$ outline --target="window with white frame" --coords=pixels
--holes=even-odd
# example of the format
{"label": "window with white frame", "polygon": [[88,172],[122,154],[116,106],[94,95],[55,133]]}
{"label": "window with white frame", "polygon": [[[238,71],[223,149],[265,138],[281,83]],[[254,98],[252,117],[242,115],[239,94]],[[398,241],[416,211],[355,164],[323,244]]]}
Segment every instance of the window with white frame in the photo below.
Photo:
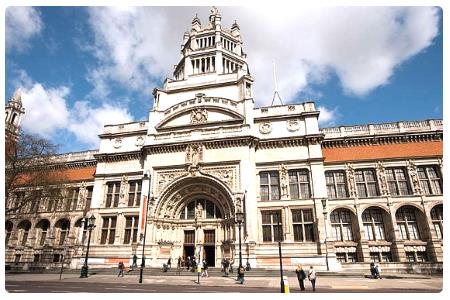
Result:
{"label": "window with white frame", "polygon": [[262,220],[263,242],[272,242],[283,241],[282,223],[281,216],[281,211],[261,211]]}
{"label": "window with white frame", "polygon": [[421,167],[417,167],[417,171],[419,178],[421,187],[424,194],[429,195],[442,194],[442,184],[440,176],[436,166],[419,166]]}
{"label": "window with white frame", "polygon": [[127,216],[125,219],[125,227],[124,240],[124,244],[136,243],[137,242],[138,224],[139,216]]}
{"label": "window with white frame", "polygon": [[385,232],[383,218],[383,211],[379,208],[368,208],[363,212],[362,217],[363,224],[365,231],[365,235],[367,240],[385,240]]}
{"label": "window with white frame", "polygon": [[309,177],[309,173],[307,169],[303,169],[299,170],[289,170],[288,173],[289,177],[290,195],[290,199],[307,199],[311,198],[310,184]]}
{"label": "window with white frame", "polygon": [[443,205],[441,204],[432,208],[431,212],[430,212],[434,230],[435,232],[435,236],[440,239],[443,239]]}
{"label": "window with white frame", "polygon": [[128,201],[128,206],[138,206],[140,205],[141,191],[142,185],[142,181],[140,180],[136,180],[138,181],[130,181],[129,184],[129,191],[128,196],[129,194]]}
{"label": "window with white frame", "polygon": [[267,171],[263,172],[260,172],[260,193],[261,201],[275,200],[279,200],[280,198],[280,188],[279,175],[278,171],[272,171],[268,172]]}
{"label": "window with white frame", "polygon": [[343,171],[326,171],[325,173],[328,197],[332,199],[338,199],[347,198],[348,194],[346,186],[346,179],[345,172]]}
{"label": "window with white frame", "polygon": [[358,197],[361,198],[374,197],[379,195],[377,184],[377,181],[374,169],[365,169],[363,170],[355,170],[354,175],[355,173],[355,178],[356,182]]}
{"label": "window with white frame", "polygon": [[385,171],[386,177],[388,184],[389,191],[391,195],[409,195],[411,194],[411,190],[407,179],[406,170],[403,168],[387,168]]}
{"label": "window with white frame", "polygon": [[312,209],[296,209],[292,211],[292,218],[294,237],[294,241],[305,242],[314,241],[314,222]]}
{"label": "window with white frame", "polygon": [[120,191],[120,182],[109,182],[107,185],[107,190],[105,206],[107,208],[114,207],[118,207]]}
{"label": "window with white frame", "polygon": [[333,240],[338,241],[353,241],[352,221],[350,211],[347,209],[338,209],[333,211],[330,215],[330,219],[332,231],[332,236]]}
{"label": "window with white frame", "polygon": [[101,236],[101,240],[100,243],[103,244],[114,244],[116,227],[116,217],[102,217],[103,221],[102,228]]}
{"label": "window with white frame", "polygon": [[408,206],[403,206],[397,210],[396,215],[396,220],[399,231],[402,239],[405,240],[416,240],[420,239],[419,228],[416,219],[415,208]]}

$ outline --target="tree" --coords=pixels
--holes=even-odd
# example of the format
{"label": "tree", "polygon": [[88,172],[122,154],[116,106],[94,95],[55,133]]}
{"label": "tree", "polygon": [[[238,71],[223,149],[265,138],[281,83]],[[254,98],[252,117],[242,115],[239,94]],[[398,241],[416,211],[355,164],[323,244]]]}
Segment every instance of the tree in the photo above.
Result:
{"label": "tree", "polygon": [[7,201],[5,201],[5,214],[18,213],[25,208],[37,211],[40,201],[44,198],[51,203],[52,200],[60,199],[62,195],[63,185],[65,180],[64,171],[64,166],[58,163],[56,154],[58,147],[46,139],[28,134],[21,134],[17,140],[7,139],[5,146],[5,194]]}

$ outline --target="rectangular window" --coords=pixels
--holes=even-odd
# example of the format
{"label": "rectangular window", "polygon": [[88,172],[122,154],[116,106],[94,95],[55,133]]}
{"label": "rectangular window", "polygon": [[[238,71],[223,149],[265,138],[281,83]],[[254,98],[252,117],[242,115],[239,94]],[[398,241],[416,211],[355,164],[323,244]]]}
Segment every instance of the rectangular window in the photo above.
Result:
{"label": "rectangular window", "polygon": [[184,232],[184,243],[187,244],[195,244],[195,231],[193,230],[187,230],[185,231]]}
{"label": "rectangular window", "polygon": [[269,172],[260,172],[260,193],[261,201],[275,200],[279,200],[280,198],[279,174],[277,171],[271,171]]}
{"label": "rectangular window", "polygon": [[41,254],[34,254],[33,262],[36,263],[40,262],[41,258]]}
{"label": "rectangular window", "polygon": [[422,251],[418,251],[417,254],[417,261],[420,262],[426,262],[428,261],[428,257],[426,252]]}
{"label": "rectangular window", "polygon": [[442,194],[442,188],[441,179],[438,172],[437,168],[434,166],[424,166],[422,167],[418,167],[417,170],[420,181],[421,187],[423,192],[427,195]]}
{"label": "rectangular window", "polygon": [[410,195],[411,193],[411,189],[410,189],[406,174],[406,170],[403,168],[389,168],[387,169],[386,170],[386,176],[388,184],[389,191],[391,195]]}
{"label": "rectangular window", "polygon": [[128,206],[138,206],[140,205],[141,191],[142,185],[142,181],[131,181],[129,184],[129,189]]}
{"label": "rectangular window", "polygon": [[262,219],[263,241],[266,242],[275,242],[283,239],[282,227],[281,212],[279,211],[266,211],[262,212],[261,211]]}
{"label": "rectangular window", "polygon": [[112,244],[114,243],[115,235],[116,221],[116,217],[102,217],[103,221],[101,239],[101,244]]}
{"label": "rectangular window", "polygon": [[346,185],[346,180],[344,171],[327,171],[326,173],[325,171],[327,189],[328,197],[332,199],[336,199],[347,198],[348,196]]}
{"label": "rectangular window", "polygon": [[204,243],[207,244],[215,244],[215,231],[213,230],[205,230],[204,233]]}
{"label": "rectangular window", "polygon": [[406,254],[406,260],[409,262],[415,262],[415,257],[414,252],[407,251]]}
{"label": "rectangular window", "polygon": [[355,178],[357,187],[358,197],[363,198],[378,196],[379,195],[377,186],[377,182],[375,174],[375,171],[372,169],[368,169],[364,170],[356,170],[355,173]]}
{"label": "rectangular window", "polygon": [[346,263],[346,257],[345,253],[336,253],[336,259],[341,263]]}
{"label": "rectangular window", "polygon": [[65,210],[68,211],[74,211],[78,208],[77,207],[79,192],[79,188],[75,188],[73,189],[69,189],[67,193],[67,197]]}
{"label": "rectangular window", "polygon": [[292,210],[293,229],[294,233],[294,240],[296,241],[305,242],[310,241],[314,241],[314,236],[313,217],[312,210],[309,209],[305,210]]}
{"label": "rectangular window", "polygon": [[87,187],[87,191],[86,202],[85,210],[89,210],[91,205],[93,191],[93,187],[91,186],[92,187]]}
{"label": "rectangular window", "polygon": [[380,262],[380,259],[379,252],[370,252],[370,257],[372,262]]}
{"label": "rectangular window", "polygon": [[105,207],[107,208],[114,207],[118,207],[119,200],[120,186],[120,182],[111,182],[107,184],[107,191]]}
{"label": "rectangular window", "polygon": [[137,216],[127,216],[125,219],[125,229],[124,240],[124,244],[136,243],[137,241],[138,225],[138,221],[139,217]]}
{"label": "rectangular window", "polygon": [[310,191],[309,174],[308,170],[304,169],[302,170],[291,170],[288,172],[289,176],[290,195],[291,199],[307,199],[311,198]]}

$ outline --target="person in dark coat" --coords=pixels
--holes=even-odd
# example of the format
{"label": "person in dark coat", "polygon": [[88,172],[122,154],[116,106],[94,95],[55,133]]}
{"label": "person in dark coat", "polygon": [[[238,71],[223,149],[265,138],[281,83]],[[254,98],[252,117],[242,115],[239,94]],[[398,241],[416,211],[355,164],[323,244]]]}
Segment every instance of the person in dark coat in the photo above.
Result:
{"label": "person in dark coat", "polygon": [[244,266],[243,268],[242,266],[238,268],[238,279],[241,285],[242,284],[244,283],[245,274],[245,271]]}
{"label": "person in dark coat", "polygon": [[136,267],[137,267],[137,260],[138,258],[136,254],[134,254],[132,260],[133,261],[132,265],[132,269]]}
{"label": "person in dark coat", "polygon": [[304,281],[306,278],[306,274],[303,269],[301,265],[298,265],[296,270],[295,271],[297,275],[297,276],[301,291],[305,291]]}

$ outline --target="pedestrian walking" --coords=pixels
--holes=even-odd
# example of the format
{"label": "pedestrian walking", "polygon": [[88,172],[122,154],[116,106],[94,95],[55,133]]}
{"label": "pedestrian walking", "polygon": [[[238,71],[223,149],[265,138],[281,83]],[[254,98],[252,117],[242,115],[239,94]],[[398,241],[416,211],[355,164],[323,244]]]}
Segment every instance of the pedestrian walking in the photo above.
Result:
{"label": "pedestrian walking", "polygon": [[228,276],[229,266],[229,260],[227,259],[225,259],[224,264],[224,270],[225,276]]}
{"label": "pedestrian walking", "polygon": [[132,269],[136,267],[137,267],[137,260],[138,258],[136,254],[134,254],[132,260]]}
{"label": "pedestrian walking", "polygon": [[316,272],[313,267],[314,266],[310,266],[310,269],[308,273],[308,278],[310,281],[312,285],[313,291],[314,292],[316,291],[315,284],[316,286],[316,281],[317,275],[316,277]]}
{"label": "pedestrian walking", "polygon": [[189,270],[191,266],[190,256],[187,256],[186,261],[186,269]]}
{"label": "pedestrian walking", "polygon": [[372,279],[376,279],[376,271],[374,262],[371,262],[370,265],[370,269],[371,277]]}
{"label": "pedestrian walking", "polygon": [[202,277],[209,277],[208,271],[208,267],[206,259],[205,258],[202,262],[203,267],[202,270]]}
{"label": "pedestrian walking", "polygon": [[303,269],[301,265],[298,265],[296,270],[295,271],[297,275],[298,280],[300,288],[301,291],[305,291],[304,281],[306,278],[306,274]]}
{"label": "pedestrian walking", "polygon": [[246,267],[246,271],[250,271],[251,270],[251,266],[248,260],[247,259]]}
{"label": "pedestrian walking", "polygon": [[181,270],[182,260],[181,255],[178,259],[177,264],[177,275],[180,275],[181,274]]}
{"label": "pedestrian walking", "polygon": [[124,276],[124,271],[125,267],[122,261],[120,263],[119,261],[118,267],[119,272],[118,274],[118,278],[119,276],[122,277]]}
{"label": "pedestrian walking", "polygon": [[376,278],[381,279],[382,279],[381,276],[380,271],[381,273],[381,269],[379,264],[377,263],[375,266],[375,270]]}
{"label": "pedestrian walking", "polygon": [[167,266],[170,270],[171,268],[171,258],[169,258],[167,262]]}
{"label": "pedestrian walking", "polygon": [[241,285],[242,284],[244,283],[245,271],[244,267],[242,266],[241,265],[238,269],[238,279]]}

